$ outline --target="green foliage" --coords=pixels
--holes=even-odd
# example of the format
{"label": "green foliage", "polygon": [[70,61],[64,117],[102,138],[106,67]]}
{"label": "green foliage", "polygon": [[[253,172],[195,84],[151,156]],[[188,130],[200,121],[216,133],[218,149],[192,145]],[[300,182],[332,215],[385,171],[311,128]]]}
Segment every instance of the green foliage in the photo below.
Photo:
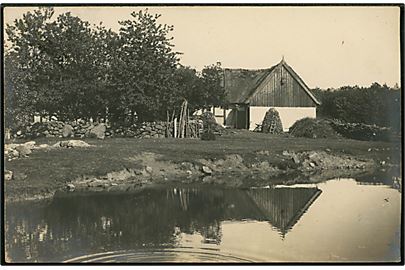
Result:
{"label": "green foliage", "polygon": [[166,109],[174,103],[172,96],[175,86],[173,78],[176,67],[178,63],[177,53],[172,51],[171,38],[168,37],[169,33],[173,30],[173,26],[159,24],[157,21],[160,15],[154,15],[150,14],[146,11],[132,12],[132,20],[128,20],[119,22],[121,26],[119,33],[119,47],[116,60],[112,62],[113,67],[112,87],[116,90],[117,106],[113,107],[118,113],[128,110],[136,113],[139,120],[153,120],[166,118]]}
{"label": "green foliage", "polygon": [[[53,10],[49,8],[42,8],[32,13],[28,12],[23,18],[15,21],[13,25],[7,25],[6,30],[11,47],[6,56],[9,60],[6,64],[6,69],[14,71],[6,74],[11,77],[5,84],[10,90],[10,96],[18,96],[18,109],[39,113],[44,116],[49,115],[55,115],[62,120],[71,120],[79,118],[97,117],[106,110],[104,102],[107,87],[106,80],[108,61],[111,57],[112,46],[108,46],[116,36],[112,32],[101,27],[91,28],[88,22],[85,22],[69,13],[65,13],[52,20]],[[17,81],[20,87],[15,86]]]}
{"label": "green foliage", "polygon": [[338,119],[346,122],[355,123],[373,124],[385,127],[391,127],[395,130],[400,131],[401,102],[400,89],[390,88],[386,85],[381,85],[374,83],[369,87],[347,86],[336,89],[330,89],[324,90],[318,89],[314,89],[314,94],[320,99],[321,104],[317,109],[318,116],[326,118]]}
{"label": "green foliage", "polygon": [[175,96],[180,98],[176,103],[181,103],[184,99],[188,100],[191,113],[199,109],[208,108],[212,106],[220,106],[225,105],[225,94],[224,87],[221,86],[222,70],[219,65],[212,65],[204,68],[201,74],[194,69],[187,67],[180,66],[176,71],[175,75],[176,87],[177,92]]}
{"label": "green foliage", "polygon": [[206,107],[227,105],[223,102],[225,102],[225,88],[221,84],[223,76],[223,72],[219,63],[215,65],[206,66],[202,71],[202,82],[204,87],[204,91],[202,91],[201,96],[201,101],[200,103],[205,105]]}
{"label": "green foliage", "polygon": [[7,127],[14,128],[19,125],[34,112],[41,110],[42,91],[41,78],[44,70],[48,68],[47,64],[50,60],[41,50],[46,42],[47,25],[53,15],[53,9],[42,8],[33,12],[29,12],[24,15],[22,19],[16,19],[13,25],[7,25],[5,30],[7,34],[11,47],[5,55],[4,67],[5,71],[5,118]]}
{"label": "green foliage", "polygon": [[221,70],[219,65],[207,66],[200,75],[193,69],[179,65],[178,53],[173,51],[170,34],[174,28],[158,22],[160,15],[153,15],[145,11],[133,12],[130,20],[119,22],[121,26],[118,34],[102,26],[93,26],[68,12],[54,18],[53,8],[40,8],[32,12],[28,12],[6,27],[7,38],[10,45],[5,57],[6,114],[8,127],[17,122],[17,118],[23,122],[34,113],[44,116],[56,116],[59,120],[66,121],[80,119],[109,119],[114,122],[139,120],[144,121],[166,120],[167,112],[173,113],[185,99],[189,100],[191,113],[198,109],[222,104],[224,99],[224,89],[220,86]]}
{"label": "green foliage", "polygon": [[18,70],[16,61],[15,54],[11,55],[6,55],[4,59],[4,87],[4,112],[5,126],[12,129],[16,129],[25,122],[27,118],[29,118],[33,110],[31,103],[30,93],[27,88],[23,81],[27,74],[27,73]]}

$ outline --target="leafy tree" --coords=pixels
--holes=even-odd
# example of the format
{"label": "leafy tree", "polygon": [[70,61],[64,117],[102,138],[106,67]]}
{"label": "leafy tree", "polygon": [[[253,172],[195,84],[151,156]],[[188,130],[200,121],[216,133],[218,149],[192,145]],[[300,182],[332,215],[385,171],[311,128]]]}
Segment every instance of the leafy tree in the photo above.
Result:
{"label": "leafy tree", "polygon": [[176,69],[175,76],[174,78],[176,83],[176,92],[174,96],[178,99],[172,101],[175,107],[179,107],[182,101],[185,99],[188,101],[188,106],[190,110],[190,113],[192,113],[200,108],[200,94],[202,90],[202,81],[196,70],[192,68],[188,67],[181,66]]}
{"label": "leafy tree", "polygon": [[91,111],[86,110],[93,108],[94,99],[91,98],[97,90],[97,75],[94,70],[96,58],[94,42],[89,23],[81,21],[78,17],[74,17],[69,13],[65,13],[58,16],[57,20],[50,25],[51,29],[49,33],[49,44],[52,44],[53,49],[45,51],[50,57],[53,68],[47,71],[51,91],[47,91],[47,100],[51,100],[56,97],[55,103],[57,107],[53,108],[47,104],[47,108],[53,113],[55,113],[62,119],[72,120],[78,117],[86,117],[91,116]]}
{"label": "leafy tree", "polygon": [[23,82],[24,78],[27,76],[26,72],[22,72],[18,70],[17,65],[16,59],[16,54],[14,53],[12,54],[5,55],[4,62],[4,111],[5,127],[12,129],[16,129],[30,118],[33,110],[30,100],[30,93],[26,87]]}
{"label": "leafy tree", "polygon": [[179,65],[178,53],[173,51],[170,34],[173,30],[173,26],[158,23],[159,15],[151,15],[147,10],[132,13],[132,19],[120,22],[121,26],[118,34],[100,25],[95,27],[68,12],[53,18],[54,12],[52,8],[40,8],[32,12],[28,12],[5,28],[10,46],[5,59],[6,74],[5,83],[6,87],[7,123],[11,123],[18,118],[22,121],[36,112],[44,116],[55,115],[61,120],[109,118],[113,122],[122,121],[129,115],[132,120],[146,121],[162,119],[166,119],[167,112],[174,112],[185,99],[189,100],[190,113],[198,109],[224,105],[225,89],[221,86],[222,72],[220,65],[206,66],[200,74],[194,69]]}
{"label": "leafy tree", "polygon": [[176,71],[175,78],[177,86],[177,91],[176,96],[181,97],[181,101],[185,99],[188,100],[191,113],[199,109],[208,108],[214,106],[225,106],[225,92],[224,88],[221,84],[223,75],[222,70],[219,64],[207,66],[199,73],[193,68],[180,66]]}
{"label": "leafy tree", "polygon": [[59,16],[54,25],[54,46],[58,49],[52,51],[52,56],[57,62],[55,73],[59,78],[55,77],[53,88],[57,90],[62,97],[58,113],[61,117],[71,120],[78,118],[91,118],[105,117],[109,89],[108,86],[108,77],[111,76],[111,68],[109,63],[114,56],[114,47],[116,43],[117,35],[110,30],[105,29],[101,25],[95,29],[90,27],[89,23],[83,21],[77,17],[73,17],[70,13],[66,13]]}
{"label": "leafy tree", "polygon": [[40,8],[40,9],[24,14],[22,19],[16,19],[12,25],[7,24],[6,29],[8,40],[11,44],[10,48],[6,53],[5,69],[6,73],[6,81],[5,85],[7,90],[6,100],[10,102],[13,100],[12,106],[14,111],[21,116],[21,113],[31,110],[31,114],[36,111],[40,112],[43,108],[42,104],[45,102],[44,95],[44,91],[47,83],[44,76],[49,68],[50,59],[47,55],[43,53],[43,48],[46,47],[46,41],[48,29],[48,24],[53,15],[53,9],[49,8]]}
{"label": "leafy tree", "polygon": [[325,90],[319,89],[314,89],[314,94],[321,99],[321,104],[317,109],[319,117],[334,118],[348,122],[370,124],[381,126],[391,127],[398,131],[400,130],[400,117],[401,113],[400,100],[401,91],[397,88],[391,88],[386,85],[381,85],[377,83],[373,83],[370,87],[347,86],[336,89],[329,89]]}
{"label": "leafy tree", "polygon": [[218,106],[222,106],[226,105],[225,100],[225,89],[222,84],[223,78],[223,72],[220,63],[218,63],[215,65],[206,66],[202,71],[202,78],[203,90],[201,94],[200,100],[200,104],[204,104],[204,107]]}
{"label": "leafy tree", "polygon": [[33,112],[41,113],[43,115],[55,115],[62,120],[73,120],[79,118],[91,118],[105,117],[107,110],[107,100],[110,94],[108,85],[109,77],[111,77],[111,67],[110,63],[114,57],[117,35],[101,26],[93,28],[86,22],[68,12],[60,15],[54,21],[52,8],[42,8],[25,14],[22,19],[17,20],[6,28],[11,47],[7,54],[14,59],[14,67],[18,72],[13,73],[15,80],[19,80],[21,88],[13,87],[14,95],[27,97],[18,103],[20,107],[27,107]]}
{"label": "leafy tree", "polygon": [[178,61],[177,53],[172,50],[171,38],[168,37],[169,33],[173,30],[173,26],[163,25],[157,22],[160,15],[152,15],[147,11],[131,12],[132,20],[120,21],[118,59],[114,62],[112,83],[117,95],[117,100],[111,108],[117,115],[128,112],[137,116],[140,121],[160,119],[165,119],[167,110],[170,106],[172,102],[171,96],[175,86],[173,78]]}
{"label": "leafy tree", "polygon": [[94,101],[92,103],[87,101],[85,102],[93,117],[109,118],[109,108],[111,101],[116,99],[114,88],[112,87],[111,82],[113,74],[112,62],[117,58],[118,44],[118,35],[110,29],[107,29],[101,25],[93,32],[94,43],[93,44],[93,70],[95,78],[95,82],[96,87],[94,88],[95,92],[92,97],[90,94],[87,99]]}

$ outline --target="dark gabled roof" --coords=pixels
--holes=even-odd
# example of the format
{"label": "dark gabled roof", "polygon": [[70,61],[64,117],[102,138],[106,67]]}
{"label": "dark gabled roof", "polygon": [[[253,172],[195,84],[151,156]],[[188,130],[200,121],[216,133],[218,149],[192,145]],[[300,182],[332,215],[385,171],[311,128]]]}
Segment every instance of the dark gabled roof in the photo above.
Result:
{"label": "dark gabled roof", "polygon": [[224,84],[226,95],[227,101],[230,103],[247,103],[249,98],[254,94],[258,87],[263,81],[266,77],[270,75],[277,66],[282,65],[286,68],[293,78],[301,85],[304,90],[313,101],[318,105],[320,105],[320,103],[313,95],[310,91],[309,87],[305,83],[299,76],[283,59],[280,63],[271,67],[267,69],[247,70],[249,69],[234,69],[224,68]]}
{"label": "dark gabled roof", "polygon": [[299,187],[297,188],[284,188],[262,189],[254,189],[247,191],[247,195],[251,198],[253,203],[257,206],[261,214],[257,219],[266,220],[281,233],[283,237],[288,233],[323,191],[317,188],[305,188]]}
{"label": "dark gabled roof", "polygon": [[260,84],[272,71],[277,65],[276,65],[268,69],[259,69],[255,70],[241,69],[224,69],[224,83],[225,90],[227,94],[227,101],[231,103],[243,103],[247,100]]}
{"label": "dark gabled roof", "polygon": [[322,192],[318,187],[279,187],[277,188],[261,188],[245,190],[234,190],[231,192],[223,192],[224,203],[221,205],[233,205],[234,207],[226,207],[220,220],[246,220],[267,221],[284,237],[295,225],[309,208],[316,200]]}

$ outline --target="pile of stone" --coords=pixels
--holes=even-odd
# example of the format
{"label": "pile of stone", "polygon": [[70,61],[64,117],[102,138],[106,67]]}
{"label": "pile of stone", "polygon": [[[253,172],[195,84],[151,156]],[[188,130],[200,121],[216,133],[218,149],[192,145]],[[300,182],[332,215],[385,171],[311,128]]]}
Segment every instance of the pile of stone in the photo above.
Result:
{"label": "pile of stone", "polygon": [[300,165],[301,170],[306,171],[320,170],[331,169],[364,169],[372,165],[372,161],[368,160],[361,160],[347,156],[339,156],[333,155],[325,151],[308,151],[296,153],[294,152],[284,151],[283,156],[289,157],[295,164]]}
{"label": "pile of stone", "polygon": [[34,149],[41,149],[49,147],[47,144],[36,145],[36,141],[31,141],[21,144],[5,144],[4,149],[4,155],[7,160],[10,161],[14,159],[26,157],[30,155]]}
{"label": "pile of stone", "polygon": [[33,150],[44,149],[67,148],[73,148],[90,147],[91,145],[81,140],[63,140],[65,141],[60,141],[52,145],[45,144],[41,144],[37,145],[35,141],[30,141],[25,143],[19,144],[5,144],[4,150],[4,154],[5,158],[9,161],[19,158],[27,157],[31,154]]}
{"label": "pile of stone", "polygon": [[164,122],[145,122],[140,125],[138,130],[137,131],[136,138],[164,138],[166,135],[166,123]]}
{"label": "pile of stone", "polygon": [[78,120],[80,121],[70,123],[65,125],[63,129],[62,136],[62,137],[67,138],[71,137],[82,138],[90,137],[102,139],[111,135],[105,131],[107,131],[107,125],[103,123],[95,123],[89,122],[82,120]]}
{"label": "pile of stone", "polygon": [[129,126],[123,127],[125,126],[117,126],[113,127],[106,132],[108,132],[116,137],[135,137],[137,133],[137,125],[135,124]]}
{"label": "pile of stone", "polygon": [[67,140],[65,141],[60,141],[51,146],[54,148],[75,148],[88,147],[92,146],[87,143],[81,140]]}
{"label": "pile of stone", "polygon": [[270,108],[266,113],[261,126],[261,132],[264,133],[276,134],[280,134],[283,132],[283,128],[281,120],[278,111],[273,108]]}
{"label": "pile of stone", "polygon": [[27,125],[23,128],[14,133],[14,138],[20,138],[18,139],[27,138],[50,137],[66,138],[75,137],[77,138],[92,137],[103,139],[105,136],[109,136],[110,134],[106,132],[108,127],[103,123],[99,124],[82,121],[81,120],[77,122],[72,122],[66,123],[59,121],[55,121],[31,123]]}
{"label": "pile of stone", "polygon": [[43,122],[31,123],[19,130],[14,134],[14,137],[19,138],[26,138],[47,137],[61,137],[62,135],[62,130],[65,124],[63,122],[57,121],[51,121],[49,122]]}
{"label": "pile of stone", "polygon": [[[168,123],[163,121],[153,122],[147,122],[135,124],[127,126],[118,125],[114,126],[110,126],[103,123],[95,123],[79,120],[80,121],[66,123],[59,121],[54,121],[39,123],[29,124],[23,128],[14,133],[13,137],[18,139],[29,138],[47,137],[68,138],[94,138],[103,139],[107,137],[119,137],[142,138],[158,138],[173,137],[173,123]],[[188,135],[185,137],[199,137],[202,127],[202,121],[198,120],[192,120],[191,119],[186,131]],[[224,128],[214,122],[212,130],[218,134],[221,134]]]}
{"label": "pile of stone", "polygon": [[110,129],[111,135],[118,137],[123,137],[146,138],[162,138],[166,137],[167,122],[145,122],[138,125],[134,124],[128,127],[118,127]]}

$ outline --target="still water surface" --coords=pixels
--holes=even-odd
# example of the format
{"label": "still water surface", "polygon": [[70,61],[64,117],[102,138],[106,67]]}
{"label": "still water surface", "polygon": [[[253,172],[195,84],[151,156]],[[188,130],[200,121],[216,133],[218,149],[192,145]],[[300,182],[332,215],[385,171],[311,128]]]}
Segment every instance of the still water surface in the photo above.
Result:
{"label": "still water surface", "polygon": [[400,232],[400,212],[401,192],[388,185],[365,184],[351,179],[340,179],[312,185],[280,186],[274,188],[242,190],[205,186],[183,186],[154,188],[133,193],[111,194],[76,194],[56,196],[51,202],[10,204],[6,206],[6,259],[15,262],[216,262],[291,262],[394,261],[399,260]]}

